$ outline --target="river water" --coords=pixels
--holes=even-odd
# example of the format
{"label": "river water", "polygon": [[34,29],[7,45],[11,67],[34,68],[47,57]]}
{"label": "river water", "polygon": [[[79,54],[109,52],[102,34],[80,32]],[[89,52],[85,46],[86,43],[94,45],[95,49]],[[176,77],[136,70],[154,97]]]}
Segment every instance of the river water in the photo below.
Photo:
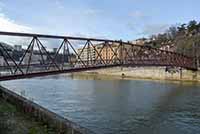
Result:
{"label": "river water", "polygon": [[101,79],[96,79],[90,78],[88,79],[72,77],[65,75],[59,75],[55,76],[49,76],[47,77],[1,82],[2,85],[22,95],[70,120],[99,134],[200,134],[200,85],[196,83],[172,82],[149,81],[143,80],[133,80]]}

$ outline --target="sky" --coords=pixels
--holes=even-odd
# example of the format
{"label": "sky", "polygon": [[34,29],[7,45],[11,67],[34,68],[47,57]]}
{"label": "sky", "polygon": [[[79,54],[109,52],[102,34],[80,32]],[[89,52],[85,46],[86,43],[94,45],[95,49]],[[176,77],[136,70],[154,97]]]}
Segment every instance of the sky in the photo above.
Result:
{"label": "sky", "polygon": [[0,31],[24,32],[48,34],[73,36],[90,37],[123,40],[134,40],[138,38],[147,37],[153,34],[164,32],[169,26],[184,23],[186,23],[191,20],[200,20],[199,8],[200,2],[199,0],[130,0],[0,0]]}

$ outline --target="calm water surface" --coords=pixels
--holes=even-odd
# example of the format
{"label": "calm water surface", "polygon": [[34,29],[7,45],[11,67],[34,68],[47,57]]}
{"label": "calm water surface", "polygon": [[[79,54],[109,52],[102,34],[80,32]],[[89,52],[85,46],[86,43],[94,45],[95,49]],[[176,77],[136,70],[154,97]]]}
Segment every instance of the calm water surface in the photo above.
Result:
{"label": "calm water surface", "polygon": [[53,76],[23,80],[18,80],[5,82],[1,82],[2,85],[12,90],[57,113],[83,126],[92,130],[98,134],[200,134],[200,85],[193,83],[188,83],[178,82],[174,83],[170,82],[146,81],[142,80],[87,80],[74,78],[63,75]]}

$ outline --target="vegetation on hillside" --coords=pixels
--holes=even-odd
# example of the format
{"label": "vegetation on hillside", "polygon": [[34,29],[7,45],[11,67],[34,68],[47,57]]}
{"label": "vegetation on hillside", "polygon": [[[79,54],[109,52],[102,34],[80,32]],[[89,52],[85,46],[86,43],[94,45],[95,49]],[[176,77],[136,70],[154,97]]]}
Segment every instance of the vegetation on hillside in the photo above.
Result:
{"label": "vegetation on hillside", "polygon": [[195,56],[199,57],[200,55],[200,22],[198,22],[194,20],[193,20],[186,24],[181,24],[176,26],[172,26],[164,33],[156,35],[151,36],[151,45],[154,47],[158,48],[162,47],[166,45],[170,45],[170,46],[174,47],[176,52],[182,53],[189,56]]}

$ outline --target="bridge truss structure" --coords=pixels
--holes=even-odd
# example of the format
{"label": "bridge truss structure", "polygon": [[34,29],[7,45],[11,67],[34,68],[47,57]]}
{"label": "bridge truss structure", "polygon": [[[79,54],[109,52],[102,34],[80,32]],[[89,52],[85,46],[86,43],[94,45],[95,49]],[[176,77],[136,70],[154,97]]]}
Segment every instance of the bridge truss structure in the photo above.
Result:
{"label": "bridge truss structure", "polygon": [[[142,67],[145,66],[155,66],[178,67],[193,70],[197,70],[197,66],[194,58],[190,57],[177,53],[158,49],[143,45],[143,46],[130,43],[119,40],[98,39],[92,38],[72,37],[66,36],[48,35],[38,34],[22,33],[4,32],[0,32],[0,81],[18,79],[36,77],[41,76],[75,72],[92,70],[120,66]],[[12,44],[14,45],[7,45]]]}

